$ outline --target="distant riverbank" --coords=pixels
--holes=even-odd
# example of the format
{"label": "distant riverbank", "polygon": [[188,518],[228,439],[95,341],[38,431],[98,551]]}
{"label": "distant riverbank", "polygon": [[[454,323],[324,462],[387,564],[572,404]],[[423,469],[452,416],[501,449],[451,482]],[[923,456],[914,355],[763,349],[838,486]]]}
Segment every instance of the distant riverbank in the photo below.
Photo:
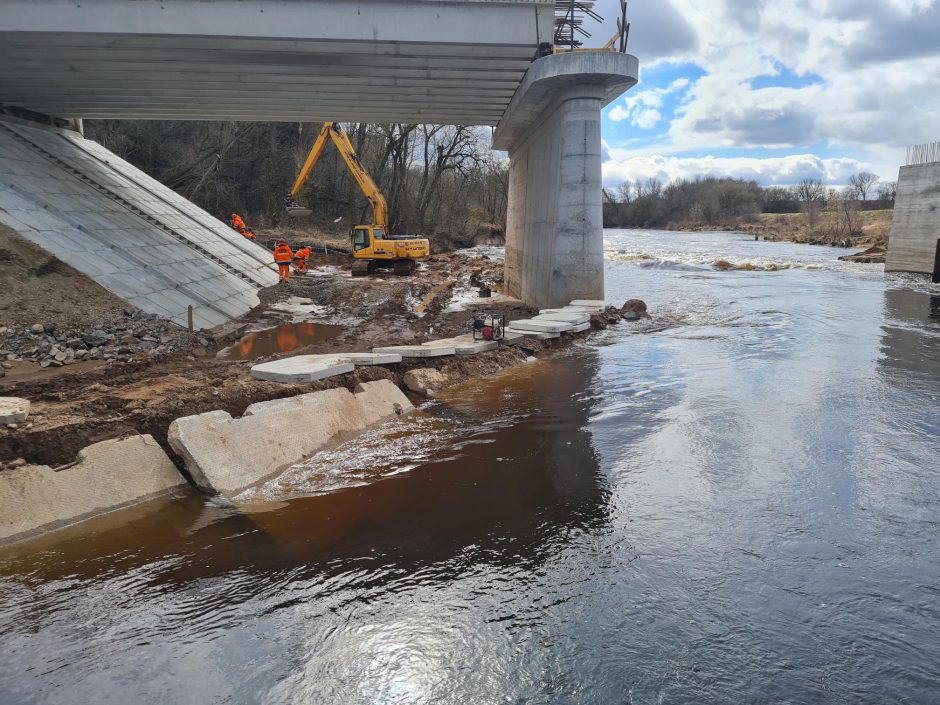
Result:
{"label": "distant riverbank", "polygon": [[851,233],[845,222],[845,215],[837,211],[824,210],[814,214],[805,213],[761,214],[751,221],[743,219],[718,225],[692,222],[670,223],[664,230],[695,232],[745,232],[770,241],[786,241],[804,244],[825,245],[856,248],[883,247],[887,245],[893,214],[893,209],[885,209],[852,213]]}

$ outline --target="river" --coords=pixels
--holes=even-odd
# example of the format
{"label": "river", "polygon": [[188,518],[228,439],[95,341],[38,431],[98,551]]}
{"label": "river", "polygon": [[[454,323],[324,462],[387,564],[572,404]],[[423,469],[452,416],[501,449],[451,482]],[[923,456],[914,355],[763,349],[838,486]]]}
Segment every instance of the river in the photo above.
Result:
{"label": "river", "polygon": [[[912,276],[885,275],[879,266],[837,263],[838,249],[752,241],[742,235],[607,231],[607,287],[609,299],[644,298],[656,320],[616,326],[551,357],[453,391],[415,415],[304,464],[247,496],[247,512],[193,496],[112,515],[69,532],[0,553],[0,703],[340,703],[354,705],[397,703],[928,703],[940,694],[940,289]],[[778,271],[715,271],[716,260],[767,267]]]}

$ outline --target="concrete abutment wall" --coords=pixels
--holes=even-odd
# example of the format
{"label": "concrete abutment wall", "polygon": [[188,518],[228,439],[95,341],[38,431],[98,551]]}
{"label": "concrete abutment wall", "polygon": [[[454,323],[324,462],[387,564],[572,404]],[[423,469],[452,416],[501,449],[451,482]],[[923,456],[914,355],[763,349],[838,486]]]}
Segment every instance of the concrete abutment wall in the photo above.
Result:
{"label": "concrete abutment wall", "polygon": [[900,167],[897,195],[887,253],[885,272],[911,272],[933,274],[940,236],[940,163],[926,164]]}
{"label": "concrete abutment wall", "polygon": [[636,83],[637,61],[633,56],[602,52],[576,52],[549,56],[535,61],[494,135],[494,147],[510,152],[510,176],[505,275],[508,293],[541,308],[559,307],[575,299],[604,299],[603,253],[601,108]]}

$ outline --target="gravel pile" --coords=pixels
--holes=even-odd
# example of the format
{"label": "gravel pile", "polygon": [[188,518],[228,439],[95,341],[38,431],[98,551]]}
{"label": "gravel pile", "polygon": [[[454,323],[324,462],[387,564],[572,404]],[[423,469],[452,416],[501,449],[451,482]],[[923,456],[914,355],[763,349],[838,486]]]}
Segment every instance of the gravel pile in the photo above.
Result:
{"label": "gravel pile", "polygon": [[117,317],[94,328],[83,330],[59,330],[55,324],[38,322],[26,328],[0,326],[0,377],[17,361],[26,360],[38,363],[40,367],[60,367],[84,360],[104,360],[116,362],[126,362],[136,360],[159,360],[173,353],[188,352],[209,346],[210,340],[197,333],[192,333],[167,319],[135,309],[124,311],[124,316]]}

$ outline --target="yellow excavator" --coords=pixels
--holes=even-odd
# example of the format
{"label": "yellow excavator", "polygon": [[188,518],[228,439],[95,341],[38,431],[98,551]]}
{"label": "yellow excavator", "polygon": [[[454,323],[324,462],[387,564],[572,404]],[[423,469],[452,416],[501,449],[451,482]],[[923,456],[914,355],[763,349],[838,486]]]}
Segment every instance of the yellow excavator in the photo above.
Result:
{"label": "yellow excavator", "polygon": [[351,237],[354,261],[352,269],[353,276],[365,276],[380,268],[391,268],[396,275],[407,276],[414,272],[417,260],[429,256],[430,252],[429,240],[424,238],[402,237],[393,237],[388,234],[388,207],[385,197],[361,163],[348,136],[338,123],[326,121],[317,137],[287,197],[287,214],[292,217],[310,216],[312,210],[299,204],[295,200],[322,154],[328,141],[332,140],[350,171],[373,209],[373,224],[355,225]]}

